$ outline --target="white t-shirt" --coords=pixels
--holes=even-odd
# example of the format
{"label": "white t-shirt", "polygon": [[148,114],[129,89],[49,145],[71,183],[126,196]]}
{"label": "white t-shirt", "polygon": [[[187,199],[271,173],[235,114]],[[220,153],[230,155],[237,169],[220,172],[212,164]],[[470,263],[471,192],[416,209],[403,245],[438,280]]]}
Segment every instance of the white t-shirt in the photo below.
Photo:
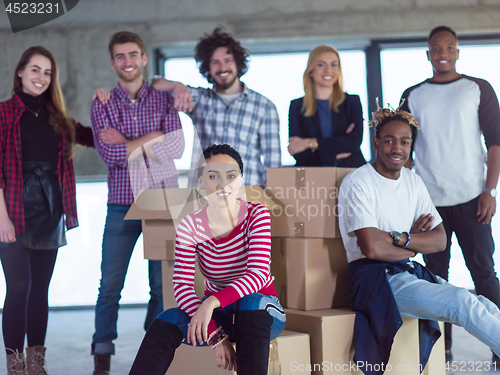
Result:
{"label": "white t-shirt", "polygon": [[378,173],[370,163],[365,165],[350,173],[342,182],[339,195],[339,225],[348,261],[351,262],[358,259],[365,258],[357,242],[357,238],[354,231],[365,228],[373,227],[385,231],[409,232],[414,222],[423,214],[431,214],[434,218],[432,229],[443,221],[432,202],[428,192],[421,178],[407,168],[402,169],[400,177],[396,180],[386,178]]}
{"label": "white t-shirt", "polygon": [[231,105],[233,101],[242,96],[242,94],[243,93],[239,92],[235,94],[222,94],[217,92],[217,94],[226,105],[229,106]]}

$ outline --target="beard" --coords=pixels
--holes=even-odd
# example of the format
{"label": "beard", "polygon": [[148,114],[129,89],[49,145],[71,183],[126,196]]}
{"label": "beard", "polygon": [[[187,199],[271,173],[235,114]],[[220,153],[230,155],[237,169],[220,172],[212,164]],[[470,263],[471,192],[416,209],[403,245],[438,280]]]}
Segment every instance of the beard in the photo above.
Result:
{"label": "beard", "polygon": [[[217,78],[212,77],[213,81],[214,81],[214,85],[217,90],[226,90],[232,86],[238,78],[236,74],[232,79],[220,82]],[[229,72],[230,74],[233,72]]]}

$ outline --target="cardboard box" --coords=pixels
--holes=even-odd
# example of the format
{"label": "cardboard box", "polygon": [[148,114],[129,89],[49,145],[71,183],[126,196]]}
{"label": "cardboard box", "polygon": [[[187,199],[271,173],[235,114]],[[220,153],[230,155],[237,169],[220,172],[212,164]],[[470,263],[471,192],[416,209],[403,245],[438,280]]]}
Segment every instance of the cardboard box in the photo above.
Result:
{"label": "cardboard box", "polygon": [[[357,374],[362,375],[362,371],[352,364],[354,349],[353,337],[355,313],[347,309],[336,309],[309,311],[303,311],[286,309],[287,320],[286,329],[309,333],[311,350],[311,371],[313,375],[346,374]],[[387,369],[391,366],[391,371],[387,370],[385,374],[394,373],[419,375],[419,357],[418,320],[403,318],[403,325],[396,334],[394,341],[390,358]]]}
{"label": "cardboard box", "polygon": [[152,260],[174,260],[176,231],[172,220],[149,219],[151,220],[142,220],[143,237],[144,247],[144,258]]}
{"label": "cardboard box", "polygon": [[422,375],[446,375],[445,351],[444,330],[444,323],[439,321],[439,326],[442,334],[441,335],[434,345],[430,356],[427,364],[423,371]]}
{"label": "cardboard box", "polygon": [[278,294],[282,306],[302,310],[311,310],[349,307],[348,282],[348,264],[344,247],[341,239],[283,238],[273,237],[271,244],[272,254],[271,273],[275,278],[275,288]]}
{"label": "cardboard box", "polygon": [[283,237],[328,238],[340,238],[340,233],[337,220],[338,212],[338,192],[343,178],[354,169],[348,168],[322,167],[288,167],[284,168],[267,168],[267,185],[266,192],[277,204],[271,212],[272,220],[272,236]]}
{"label": "cardboard box", "polygon": [[172,280],[174,268],[174,260],[168,260],[166,261],[162,261],[162,284],[163,306],[164,310],[178,306],[174,296]]}
{"label": "cardboard box", "polygon": [[[204,191],[198,188],[184,188],[182,189],[150,189],[144,190],[140,193],[131,206],[124,220],[142,220],[142,224],[144,243],[144,258],[152,260],[174,260],[175,240],[177,224],[188,214],[203,207],[206,203],[206,198],[203,194]],[[257,202],[265,205],[268,209],[272,210],[275,205],[274,201],[266,195],[260,186],[245,186],[240,197],[250,202]]]}
{"label": "cardboard box", "polygon": [[[278,354],[273,358],[270,352],[270,362],[269,375],[277,374],[275,375],[311,374],[308,364],[310,364],[310,339],[309,334],[302,333],[284,330],[277,339],[277,344]],[[279,362],[279,367],[273,366],[273,360]]]}
{"label": "cardboard box", "polygon": [[[174,260],[175,238],[175,228],[172,216],[168,207],[165,189],[149,189],[143,191],[136,199],[125,216],[125,220],[142,220],[142,224],[144,247],[144,258],[151,260],[162,260],[160,261]],[[181,190],[179,189],[168,189],[171,190]]]}
{"label": "cardboard box", "polygon": [[[310,359],[309,334],[288,331],[284,330],[276,340],[271,341],[270,356],[270,361],[268,375],[281,375],[310,374],[311,372],[307,370]],[[168,374],[196,375],[200,374],[207,375],[237,374],[234,372],[230,373],[226,370],[221,369],[217,367],[214,352],[210,347],[194,347],[182,344],[177,350],[175,354],[174,359],[168,371]]]}

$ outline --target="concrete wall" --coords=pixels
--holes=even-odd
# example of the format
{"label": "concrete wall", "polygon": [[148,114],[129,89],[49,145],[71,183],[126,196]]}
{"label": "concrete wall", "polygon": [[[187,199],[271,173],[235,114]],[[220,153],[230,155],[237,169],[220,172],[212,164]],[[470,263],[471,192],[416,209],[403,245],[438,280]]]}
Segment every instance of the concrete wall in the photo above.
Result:
{"label": "concrete wall", "polygon": [[[496,0],[265,0],[183,0],[140,0],[80,0],[79,4],[67,14],[47,24],[15,34],[11,32],[6,12],[0,12],[0,50],[2,54],[0,69],[0,100],[6,100],[11,94],[13,70],[23,51],[33,45],[43,45],[54,54],[59,65],[61,82],[69,108],[74,117],[84,124],[90,124],[89,110],[95,88],[100,87],[113,88],[117,81],[115,74],[109,67],[107,44],[109,36],[116,31],[126,29],[139,33],[149,49],[160,46],[192,44],[205,32],[210,31],[218,24],[222,24],[244,42],[267,40],[294,40],[313,37],[330,37],[339,39],[382,37],[425,36],[433,26],[446,24],[456,29],[459,34],[476,34],[499,33],[500,2]],[[78,174],[107,172],[93,150],[78,150],[75,161]]]}

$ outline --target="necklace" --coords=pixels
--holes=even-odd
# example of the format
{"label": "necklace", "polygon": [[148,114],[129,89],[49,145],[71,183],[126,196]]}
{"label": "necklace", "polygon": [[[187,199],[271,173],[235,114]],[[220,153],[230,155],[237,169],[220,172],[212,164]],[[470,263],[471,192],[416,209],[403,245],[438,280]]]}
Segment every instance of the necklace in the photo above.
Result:
{"label": "necklace", "polygon": [[32,113],[37,117],[38,117],[38,115],[42,107],[42,106],[41,104],[39,108],[36,112],[32,110],[25,105],[25,108]]}

